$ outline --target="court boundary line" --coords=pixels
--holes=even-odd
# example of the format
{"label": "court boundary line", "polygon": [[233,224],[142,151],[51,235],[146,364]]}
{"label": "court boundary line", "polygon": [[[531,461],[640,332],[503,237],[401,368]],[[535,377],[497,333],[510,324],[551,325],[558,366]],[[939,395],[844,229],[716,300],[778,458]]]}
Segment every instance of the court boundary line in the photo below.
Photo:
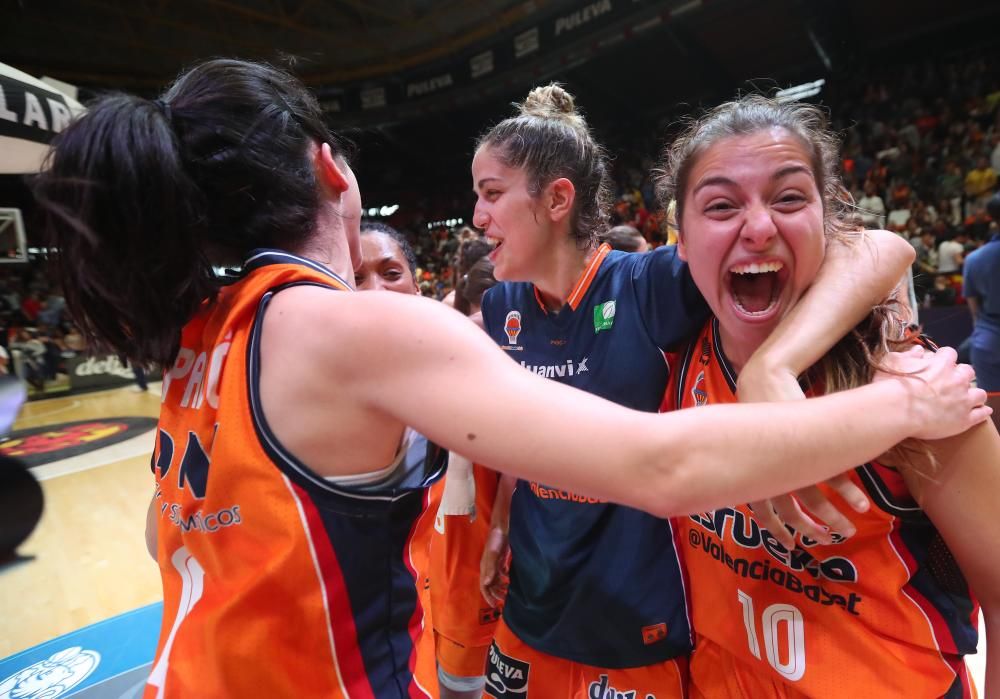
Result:
{"label": "court boundary line", "polygon": [[154,427],[125,441],[31,468],[30,472],[40,482],[111,465],[128,459],[151,454],[155,447],[156,428]]}

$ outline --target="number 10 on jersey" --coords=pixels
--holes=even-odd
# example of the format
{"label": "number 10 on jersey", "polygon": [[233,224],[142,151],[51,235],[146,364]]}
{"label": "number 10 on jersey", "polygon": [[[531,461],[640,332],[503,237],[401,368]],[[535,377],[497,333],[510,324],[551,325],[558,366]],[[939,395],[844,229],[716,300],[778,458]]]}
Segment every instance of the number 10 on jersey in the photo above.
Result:
{"label": "number 10 on jersey", "polygon": [[[774,604],[767,607],[760,616],[763,642],[767,661],[776,672],[789,681],[799,681],[805,672],[805,642],[803,616],[797,608],[788,604]],[[760,640],[757,625],[757,618],[753,599],[742,590],[738,590],[737,595],[742,608],[743,616],[750,652],[756,659],[761,659]]]}

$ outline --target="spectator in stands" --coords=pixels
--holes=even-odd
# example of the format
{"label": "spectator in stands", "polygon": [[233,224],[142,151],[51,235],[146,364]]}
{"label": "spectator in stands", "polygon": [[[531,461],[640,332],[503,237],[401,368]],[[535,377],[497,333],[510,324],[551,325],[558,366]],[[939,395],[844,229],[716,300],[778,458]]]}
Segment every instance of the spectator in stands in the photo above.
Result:
{"label": "spectator in stands", "polygon": [[462,226],[458,232],[458,239],[460,247],[465,241],[469,240],[481,238],[481,236],[477,230],[469,226]]}
{"label": "spectator in stands", "polygon": [[959,165],[955,160],[949,160],[945,165],[945,171],[937,177],[937,198],[949,201],[953,217],[950,222],[954,225],[961,218],[960,209],[963,192],[963,179]]}
{"label": "spectator in stands", "polygon": [[41,303],[36,292],[32,290],[28,292],[21,304],[21,310],[28,324],[34,324],[42,307]]}
{"label": "spectator in stands", "polygon": [[987,210],[994,223],[990,239],[983,247],[968,256],[965,266],[963,294],[967,300],[974,324],[971,340],[971,356],[979,387],[991,392],[1000,391],[1000,226],[1000,194],[996,194],[988,201]]}
{"label": "spectator in stands", "polygon": [[885,220],[886,208],[882,199],[878,194],[874,182],[869,181],[865,183],[864,194],[857,203],[861,213],[862,220],[867,229],[882,229],[885,225]]}
{"label": "spectator in stands", "polygon": [[65,299],[62,295],[60,290],[56,287],[49,290],[45,297],[42,310],[39,313],[38,323],[55,327],[60,325],[65,307]]}
{"label": "spectator in stands", "polygon": [[909,242],[914,247],[916,254],[916,258],[914,262],[914,271],[915,275],[919,274],[932,275],[937,273],[937,253],[935,237],[931,231],[922,231],[919,236],[910,238]]}
{"label": "spectator in stands", "polygon": [[38,324],[43,326],[56,327],[61,323],[62,307],[56,302],[48,297],[42,304],[41,308],[38,312],[36,319]]}
{"label": "spectator in stands", "polygon": [[43,377],[47,382],[56,379],[62,359],[62,333],[57,329],[48,327],[44,327],[39,334],[39,339],[43,344],[45,348],[45,353],[43,357]]}
{"label": "spectator in stands", "polygon": [[876,190],[882,190],[887,186],[889,177],[888,166],[888,159],[876,153],[877,164],[869,170],[868,177],[868,181],[872,182],[875,186]]}
{"label": "spectator in stands", "polygon": [[636,227],[629,225],[618,225],[610,228],[602,235],[598,236],[599,241],[608,243],[612,249],[619,250],[626,252],[646,252],[650,249],[646,240]]}
{"label": "spectator in stands", "polygon": [[911,218],[920,226],[929,226],[935,222],[938,218],[938,214],[936,208],[932,205],[927,203],[918,198],[914,203],[911,209],[912,214]]}
{"label": "spectator in stands", "polygon": [[953,231],[952,227],[946,219],[942,217],[940,217],[933,222],[929,228],[929,230],[933,235],[934,241],[937,243],[942,242],[948,238],[953,236]]}
{"label": "spectator in stands", "polygon": [[900,233],[904,238],[911,241],[915,238],[919,239],[923,231],[926,227],[926,225],[921,225],[916,218],[911,217],[907,222],[904,228]]}
{"label": "spectator in stands", "polygon": [[945,198],[941,198],[937,202],[935,209],[937,216],[935,223],[939,221],[948,226],[955,225],[957,209],[953,206],[953,202],[949,199]]}
{"label": "spectator in stands", "polygon": [[967,215],[972,213],[976,204],[984,204],[992,194],[996,186],[997,180],[997,173],[990,166],[987,157],[978,157],[976,167],[968,172],[965,179],[965,187]]}
{"label": "spectator in stands", "polygon": [[66,351],[76,354],[85,352],[86,348],[86,343],[82,335],[74,324],[70,326],[63,339],[63,341]]}
{"label": "spectator in stands", "polygon": [[910,202],[907,200],[897,202],[889,213],[887,219],[887,229],[899,232],[903,231],[911,216]]}
{"label": "spectator in stands", "polygon": [[909,183],[909,175],[905,179],[901,176],[893,178],[893,184],[890,195],[890,200],[891,204],[894,209],[912,209],[911,204],[913,193]]}
{"label": "spectator in stands", "polygon": [[13,312],[17,308],[17,304],[12,304],[9,298],[9,294],[7,282],[4,280],[0,280],[0,314],[7,315]]}
{"label": "spectator in stands", "polygon": [[931,306],[952,306],[956,303],[957,292],[951,282],[950,276],[946,274],[937,274],[934,278],[934,285],[929,291],[927,300]]}
{"label": "spectator in stands", "polygon": [[968,240],[967,234],[963,227],[955,232],[954,236],[941,242],[938,248],[938,272],[942,274],[956,274],[961,272],[965,251],[965,245]]}
{"label": "spectator in stands", "polygon": [[15,341],[10,343],[10,348],[15,361],[15,367],[21,378],[38,391],[44,390],[46,345],[37,337],[37,330],[22,328],[18,331]]}
{"label": "spectator in stands", "polygon": [[991,219],[986,210],[985,204],[977,206],[979,207],[964,221],[964,227],[970,240],[983,241],[989,239],[989,233],[992,223]]}

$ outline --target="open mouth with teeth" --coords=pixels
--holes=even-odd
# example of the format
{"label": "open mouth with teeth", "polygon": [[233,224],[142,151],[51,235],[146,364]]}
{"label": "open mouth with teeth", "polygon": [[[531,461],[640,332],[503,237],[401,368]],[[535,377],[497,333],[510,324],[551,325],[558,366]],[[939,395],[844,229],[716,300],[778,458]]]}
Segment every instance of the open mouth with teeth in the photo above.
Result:
{"label": "open mouth with teeth", "polygon": [[788,274],[783,262],[771,260],[766,262],[741,264],[731,267],[728,275],[729,289],[735,305],[741,313],[751,317],[766,317],[776,308],[778,300],[787,280]]}
{"label": "open mouth with teeth", "polygon": [[494,261],[498,250],[503,246],[503,241],[497,238],[492,237],[487,235],[485,238],[487,242],[493,246],[493,250],[488,255],[490,261]]}

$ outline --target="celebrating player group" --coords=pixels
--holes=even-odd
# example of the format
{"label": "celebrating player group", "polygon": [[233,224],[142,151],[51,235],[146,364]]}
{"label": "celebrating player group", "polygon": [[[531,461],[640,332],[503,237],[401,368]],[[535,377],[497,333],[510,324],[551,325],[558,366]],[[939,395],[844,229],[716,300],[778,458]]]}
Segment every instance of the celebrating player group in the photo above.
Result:
{"label": "celebrating player group", "polygon": [[[165,371],[146,538],[162,572],[165,606],[156,659],[144,693],[148,697],[401,697],[572,699],[708,697],[977,697],[962,657],[977,648],[981,607],[988,637],[1000,624],[1000,565],[984,548],[1000,538],[991,510],[1000,494],[1000,440],[971,369],[918,332],[898,287],[914,256],[910,244],[892,233],[864,230],[838,175],[839,145],[820,108],[751,95],[715,107],[675,136],[656,167],[657,193],[677,232],[677,244],[631,254],[599,242],[609,228],[609,158],[564,88],[534,88],[514,115],[488,128],[475,145],[470,175],[486,256],[467,262],[453,308],[419,296],[408,242],[390,229],[362,230],[361,196],[344,141],[325,127],[317,100],[294,77],[269,65],[218,58],[190,68],[158,100],[107,96],[59,135],[35,189],[72,317],[93,344]],[[989,646],[985,695],[1000,697],[999,640]]]}

